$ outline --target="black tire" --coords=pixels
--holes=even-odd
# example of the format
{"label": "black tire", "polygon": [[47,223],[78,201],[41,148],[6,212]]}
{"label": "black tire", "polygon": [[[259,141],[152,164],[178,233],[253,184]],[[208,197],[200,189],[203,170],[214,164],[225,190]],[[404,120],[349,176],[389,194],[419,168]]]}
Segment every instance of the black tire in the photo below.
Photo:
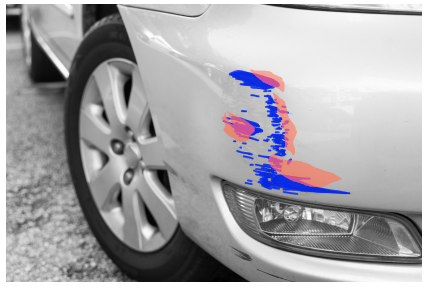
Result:
{"label": "black tire", "polygon": [[222,265],[189,239],[179,226],[172,239],[164,247],[157,251],[149,253],[140,252],[129,247],[116,237],[104,221],[99,212],[93,199],[86,180],[80,153],[79,142],[79,120],[81,100],[87,80],[99,64],[111,58],[123,58],[137,63],[125,28],[119,14],[106,17],[97,23],[90,29],[78,50],[73,62],[66,93],[65,110],[65,133],[69,167],[77,195],[83,212],[93,233],[103,249],[112,260],[128,275],[136,280],[149,281],[210,281]]}
{"label": "black tire", "polygon": [[[31,79],[35,82],[53,82],[64,81],[63,77],[59,71],[52,62],[41,47],[35,38],[30,26],[28,22],[28,18],[23,14],[21,17],[21,30],[24,47],[23,51],[24,53],[24,59],[30,57],[30,62],[26,60],[26,65],[28,69]],[[26,47],[27,45],[25,39],[24,32],[25,24],[30,32],[30,36],[29,43],[31,47],[28,53]]]}

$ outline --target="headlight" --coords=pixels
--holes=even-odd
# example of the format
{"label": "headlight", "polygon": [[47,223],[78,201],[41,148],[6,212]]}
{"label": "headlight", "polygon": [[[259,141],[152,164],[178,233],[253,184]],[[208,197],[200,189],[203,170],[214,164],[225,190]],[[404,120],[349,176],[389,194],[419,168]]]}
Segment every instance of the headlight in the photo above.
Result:
{"label": "headlight", "polygon": [[277,4],[273,6],[281,6],[289,8],[307,9],[314,10],[335,11],[346,12],[369,13],[396,14],[421,15],[422,11],[422,4],[317,4],[305,5],[289,4],[277,5]]}
{"label": "headlight", "polygon": [[285,250],[318,256],[356,260],[362,260],[392,262],[421,263],[421,237],[414,226],[404,218],[389,214],[382,214],[321,207],[316,205],[299,203],[295,201],[275,199],[269,196],[262,196],[240,187],[224,182],[223,187],[224,194],[230,210],[240,227],[250,236],[263,243]]}

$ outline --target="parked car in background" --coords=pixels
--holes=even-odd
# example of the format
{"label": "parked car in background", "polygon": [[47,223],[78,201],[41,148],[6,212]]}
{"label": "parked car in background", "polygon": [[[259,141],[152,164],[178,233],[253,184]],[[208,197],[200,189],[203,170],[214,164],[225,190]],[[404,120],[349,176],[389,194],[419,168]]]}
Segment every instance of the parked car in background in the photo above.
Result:
{"label": "parked car in background", "polygon": [[54,5],[23,5],[22,26],[26,64],[33,81],[56,81],[67,78],[65,106],[65,130],[69,167],[80,204],[91,229],[104,251],[122,270],[135,279],[152,281],[209,280],[223,264],[249,281],[420,281],[422,274],[422,191],[421,112],[422,100],[421,5],[79,5],[58,4]]}

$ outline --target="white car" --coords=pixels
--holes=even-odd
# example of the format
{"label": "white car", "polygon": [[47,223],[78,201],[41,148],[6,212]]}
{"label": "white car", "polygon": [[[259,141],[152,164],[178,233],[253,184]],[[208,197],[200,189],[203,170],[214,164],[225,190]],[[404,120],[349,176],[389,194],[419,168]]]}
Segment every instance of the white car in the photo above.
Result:
{"label": "white car", "polygon": [[249,281],[422,281],[422,154],[421,150],[422,62],[422,28],[421,5],[58,5],[23,5],[22,26],[27,66],[33,81],[55,81],[67,78],[67,94],[65,102],[65,133],[70,170],[81,207],[92,231],[106,253],[122,270],[135,279],[153,281],[210,280],[222,263]]}

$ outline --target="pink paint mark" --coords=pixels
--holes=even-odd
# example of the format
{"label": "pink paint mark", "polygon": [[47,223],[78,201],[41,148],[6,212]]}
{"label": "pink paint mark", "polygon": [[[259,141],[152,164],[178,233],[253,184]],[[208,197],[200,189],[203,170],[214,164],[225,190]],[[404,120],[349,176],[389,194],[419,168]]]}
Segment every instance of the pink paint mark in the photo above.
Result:
{"label": "pink paint mark", "polygon": [[307,163],[301,161],[289,160],[284,160],[274,155],[271,155],[268,161],[272,168],[280,174],[289,179],[298,183],[300,183],[310,187],[323,187],[328,185],[331,183],[341,180],[341,178],[336,175],[332,173],[315,167]]}
{"label": "pink paint mark", "polygon": [[283,80],[282,77],[280,77],[276,75],[269,71],[265,71],[251,70],[251,72],[263,82],[267,84],[277,88],[281,91],[284,92],[284,87],[285,85]]}
{"label": "pink paint mark", "polygon": [[254,133],[256,128],[247,121],[229,112],[227,112],[229,116],[229,120],[225,113],[222,118],[221,118],[225,124],[224,131],[226,134],[237,141],[242,142],[247,142],[247,140],[249,140],[250,135]]}
{"label": "pink paint mark", "polygon": [[295,153],[295,149],[294,144],[293,142],[296,136],[297,132],[297,131],[293,123],[289,117],[289,114],[285,103],[277,94],[273,93],[275,100],[277,108],[277,111],[279,115],[282,119],[281,124],[285,132],[285,145],[286,149],[292,153],[293,156]]}

